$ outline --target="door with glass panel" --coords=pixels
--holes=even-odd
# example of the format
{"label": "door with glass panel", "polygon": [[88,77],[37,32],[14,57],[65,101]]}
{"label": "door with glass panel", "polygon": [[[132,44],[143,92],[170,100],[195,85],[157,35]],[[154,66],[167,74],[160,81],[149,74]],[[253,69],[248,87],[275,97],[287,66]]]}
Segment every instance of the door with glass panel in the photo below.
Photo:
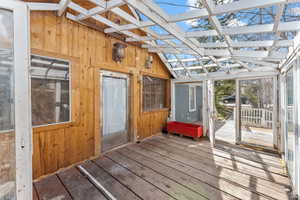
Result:
{"label": "door with glass panel", "polygon": [[240,127],[239,129],[241,137],[241,142],[246,144],[258,146],[259,147],[273,149],[274,145],[274,138],[276,127],[274,124],[276,116],[276,109],[274,89],[275,85],[274,82],[274,78],[263,78],[259,79],[239,80],[239,87],[240,88],[239,95],[239,103]]}
{"label": "door with glass panel", "polygon": [[128,97],[129,99],[128,92],[129,80],[128,76],[123,74],[104,71],[100,73],[102,73],[102,114],[103,119],[102,132],[102,151],[104,152],[109,150],[115,147],[125,144],[129,141],[128,126],[129,122],[128,111]]}
{"label": "door with glass panel", "polygon": [[32,179],[31,170],[31,148],[30,144],[31,138],[30,101],[28,65],[28,46],[28,13],[26,5],[22,2],[0,0],[0,200],[31,199],[31,184]]}

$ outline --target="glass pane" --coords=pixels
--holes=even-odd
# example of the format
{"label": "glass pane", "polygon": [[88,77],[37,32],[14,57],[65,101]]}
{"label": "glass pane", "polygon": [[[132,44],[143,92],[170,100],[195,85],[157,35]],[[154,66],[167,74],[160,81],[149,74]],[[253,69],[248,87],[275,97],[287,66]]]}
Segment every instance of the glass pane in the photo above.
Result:
{"label": "glass pane", "polygon": [[293,94],[294,96],[293,87],[293,71],[292,69],[288,71],[286,78],[286,91],[287,113],[286,132],[287,150],[286,148],[287,156],[287,165],[289,173],[293,181],[294,173],[294,167],[293,169],[294,163],[294,153],[295,145],[294,140],[295,142],[294,125],[294,105]]}
{"label": "glass pane", "polygon": [[33,55],[31,59],[31,80],[32,110],[32,124],[36,126],[57,123],[66,122],[70,121],[70,91],[69,68],[69,63],[65,61]]}
{"label": "glass pane", "polygon": [[16,199],[15,194],[15,148],[14,105],[14,79],[13,56],[13,14],[11,11],[0,9],[0,200],[11,200]]}
{"label": "glass pane", "polygon": [[273,96],[273,78],[268,78],[266,79],[262,79],[246,80],[240,81],[240,117],[242,142],[248,143],[266,148],[273,148],[273,109],[274,105]]}
{"label": "glass pane", "polygon": [[165,108],[166,99],[165,98],[166,85],[166,81],[162,79],[150,77],[151,76],[144,76],[143,79],[143,111],[150,111],[152,110]]}
{"label": "glass pane", "polygon": [[220,81],[215,81],[215,103],[216,115],[217,119],[215,121],[215,139],[220,140],[231,143],[235,144],[235,128],[236,118],[235,114],[236,104],[236,84],[235,80],[224,80]]}

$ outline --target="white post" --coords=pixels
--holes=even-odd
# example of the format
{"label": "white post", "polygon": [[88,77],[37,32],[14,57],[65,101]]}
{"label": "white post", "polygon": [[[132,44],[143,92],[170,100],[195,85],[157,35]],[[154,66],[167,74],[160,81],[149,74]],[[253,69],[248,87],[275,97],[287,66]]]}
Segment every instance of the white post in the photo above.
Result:
{"label": "white post", "polygon": [[173,79],[171,81],[171,107],[170,120],[174,121],[176,120],[175,111],[176,113],[175,106],[175,100],[176,102],[175,95],[176,97],[175,92],[175,83]]}
{"label": "white post", "polygon": [[202,135],[206,136],[209,129],[209,127],[208,129],[209,125],[208,108],[208,96],[207,81],[203,81],[203,88],[202,92],[203,100],[202,119],[203,123],[203,130],[204,134]]}
{"label": "white post", "polygon": [[216,145],[215,144],[215,133],[214,126],[215,117],[216,113],[214,107],[214,82],[213,80],[209,80],[207,81],[208,95],[208,109],[209,125],[209,138],[212,146]]}
{"label": "white post", "polygon": [[14,61],[15,83],[15,121],[16,143],[16,182],[17,200],[32,200],[32,147],[31,104],[30,81],[29,69],[30,63],[29,54],[30,50],[29,19],[29,10],[24,2],[12,1],[0,1],[0,5],[13,3],[14,7]]}
{"label": "white post", "polygon": [[235,104],[236,102],[235,115],[236,119],[235,128],[236,129],[235,132],[235,142],[236,144],[240,144],[241,142],[241,130],[240,125],[241,127],[240,116],[240,112],[241,108],[240,103],[240,85],[239,87],[240,80],[237,79],[236,82],[236,100]]}

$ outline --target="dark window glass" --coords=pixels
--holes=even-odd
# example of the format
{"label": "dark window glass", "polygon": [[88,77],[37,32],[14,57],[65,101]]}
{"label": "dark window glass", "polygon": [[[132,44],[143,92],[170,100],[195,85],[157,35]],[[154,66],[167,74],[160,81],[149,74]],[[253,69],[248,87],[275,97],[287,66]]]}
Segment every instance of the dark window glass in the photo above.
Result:
{"label": "dark window glass", "polygon": [[143,111],[149,111],[157,109],[161,109],[166,107],[166,99],[165,95],[166,89],[166,80],[157,78],[155,78],[148,76],[144,76],[143,79]]}
{"label": "dark window glass", "polygon": [[65,122],[70,121],[70,91],[69,68],[69,63],[64,61],[36,56],[32,56],[31,63],[31,78],[32,114],[32,122],[33,126]]}

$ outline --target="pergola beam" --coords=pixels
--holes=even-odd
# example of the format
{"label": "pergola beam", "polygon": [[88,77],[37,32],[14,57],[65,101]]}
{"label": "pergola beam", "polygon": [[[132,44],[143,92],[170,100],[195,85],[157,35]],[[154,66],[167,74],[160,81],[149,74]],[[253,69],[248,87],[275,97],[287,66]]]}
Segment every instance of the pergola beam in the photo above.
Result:
{"label": "pergola beam", "polygon": [[[289,47],[293,46],[293,41],[289,40],[280,40],[275,42],[274,40],[268,40],[264,41],[248,41],[242,42],[244,41],[236,42],[231,42],[231,46],[235,48],[241,48],[250,47],[254,48],[265,47],[273,47],[271,46],[280,47]],[[228,45],[224,42],[208,42],[206,43],[199,43],[199,48],[226,48],[227,46]],[[171,46],[166,44],[163,44],[159,45],[155,45],[156,48],[171,48]],[[184,49],[188,48],[186,45],[182,44],[176,44],[175,47],[178,48]],[[151,45],[146,44],[142,45],[142,48],[152,48],[155,46]]]}
{"label": "pergola beam", "polygon": [[[82,13],[77,16],[77,20],[79,21],[84,20],[91,17],[95,15],[99,15],[100,14],[108,11],[116,7],[117,7],[121,6],[125,4],[122,0],[111,0],[107,2],[103,2],[101,5],[103,6],[100,6],[93,8],[89,10],[85,13]],[[98,1],[98,6],[101,2],[102,1]]]}
{"label": "pergola beam", "polygon": [[72,1],[70,0],[60,0],[59,5],[59,9],[57,14],[59,15],[57,16],[62,16],[65,12],[68,6],[68,4]]}
{"label": "pergola beam", "polygon": [[[233,27],[228,28],[223,26],[219,29],[223,30],[221,31],[222,35],[236,35],[247,34],[268,33],[272,33],[274,24],[264,24],[262,25],[253,25],[249,26]],[[279,23],[278,28],[278,32],[300,31],[300,21],[293,21],[291,22],[285,22]],[[218,32],[215,30],[207,30],[203,31],[196,31],[186,32],[184,36],[187,38],[207,37],[212,36],[218,36]],[[148,40],[146,41],[156,40],[156,38],[145,36],[146,37],[141,37],[141,40],[136,40],[131,38],[127,38],[126,41],[131,42],[139,41],[143,41]],[[157,39],[161,40],[172,39],[176,39],[170,34],[164,34],[166,35],[162,35]]]}

